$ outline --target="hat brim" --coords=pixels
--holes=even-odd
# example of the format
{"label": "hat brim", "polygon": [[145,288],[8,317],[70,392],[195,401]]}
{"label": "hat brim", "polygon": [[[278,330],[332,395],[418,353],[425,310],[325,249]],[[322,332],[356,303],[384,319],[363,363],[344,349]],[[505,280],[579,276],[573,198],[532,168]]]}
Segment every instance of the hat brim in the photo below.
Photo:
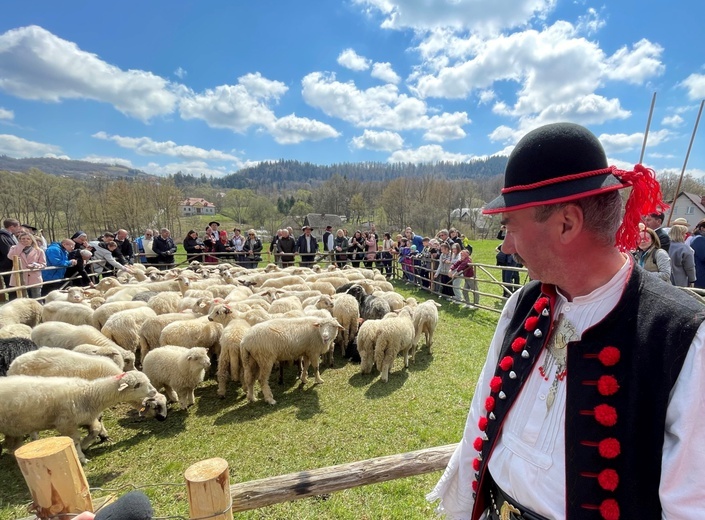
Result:
{"label": "hat brim", "polygon": [[550,184],[542,187],[525,190],[512,191],[501,195],[484,206],[482,214],[494,214],[519,210],[542,205],[563,203],[586,197],[610,192],[631,186],[631,183],[621,181],[611,173],[603,175],[591,176],[569,181]]}

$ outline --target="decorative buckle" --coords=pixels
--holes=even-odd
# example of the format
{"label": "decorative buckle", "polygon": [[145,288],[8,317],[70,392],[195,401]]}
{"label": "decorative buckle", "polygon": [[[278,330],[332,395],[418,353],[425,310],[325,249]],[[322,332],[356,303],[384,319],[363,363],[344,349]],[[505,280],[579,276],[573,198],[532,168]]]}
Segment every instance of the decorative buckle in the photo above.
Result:
{"label": "decorative buckle", "polygon": [[500,520],[511,520],[511,515],[514,513],[521,515],[521,511],[515,507],[505,500],[500,509]]}

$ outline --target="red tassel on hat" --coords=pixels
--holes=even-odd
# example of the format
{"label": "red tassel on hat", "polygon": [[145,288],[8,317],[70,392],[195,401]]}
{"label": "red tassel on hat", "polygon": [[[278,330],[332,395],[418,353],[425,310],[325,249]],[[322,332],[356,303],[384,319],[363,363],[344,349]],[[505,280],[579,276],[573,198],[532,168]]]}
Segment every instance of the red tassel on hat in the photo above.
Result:
{"label": "red tassel on hat", "polygon": [[632,189],[626,204],[624,217],[621,225],[616,234],[616,245],[622,251],[631,251],[638,245],[639,233],[638,225],[644,215],[656,212],[662,212],[669,207],[664,201],[660,186],[652,169],[636,164],[633,171],[619,170],[613,166],[613,174],[626,184],[631,185]]}

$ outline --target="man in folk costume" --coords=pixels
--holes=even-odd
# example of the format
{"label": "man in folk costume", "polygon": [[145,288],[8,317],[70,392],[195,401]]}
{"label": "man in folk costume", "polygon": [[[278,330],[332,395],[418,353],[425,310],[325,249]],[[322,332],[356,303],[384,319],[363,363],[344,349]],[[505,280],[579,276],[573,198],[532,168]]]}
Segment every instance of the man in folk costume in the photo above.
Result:
{"label": "man in folk costume", "polygon": [[[484,207],[485,214],[501,213],[507,232],[502,248],[526,266],[533,281],[510,297],[502,313],[473,398],[463,438],[429,499],[440,499],[439,511],[450,518],[608,520],[705,518],[705,449],[702,441],[705,430],[705,307],[680,290],[646,275],[625,252],[636,245],[640,216],[665,208],[653,171],[636,164],[632,172],[609,167],[597,137],[577,124],[561,123],[540,127],[521,139],[508,159],[502,195]],[[632,188],[622,219],[622,202],[618,190]]]}

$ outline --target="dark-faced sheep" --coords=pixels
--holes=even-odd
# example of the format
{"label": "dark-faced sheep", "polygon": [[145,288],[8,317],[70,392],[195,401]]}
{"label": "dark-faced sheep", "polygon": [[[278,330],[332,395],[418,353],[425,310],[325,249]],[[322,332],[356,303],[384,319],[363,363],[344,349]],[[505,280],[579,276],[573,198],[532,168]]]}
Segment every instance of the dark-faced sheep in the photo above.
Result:
{"label": "dark-faced sheep", "polygon": [[23,338],[15,337],[13,338],[0,339],[0,376],[6,376],[9,367],[15,359],[23,354],[37,350],[39,346],[29,339]]}
{"label": "dark-faced sheep", "polygon": [[363,320],[370,319],[382,319],[385,315],[391,311],[389,303],[383,299],[373,294],[367,294],[362,286],[355,284],[348,289],[346,293],[353,296],[358,302],[360,310],[360,316]]}

